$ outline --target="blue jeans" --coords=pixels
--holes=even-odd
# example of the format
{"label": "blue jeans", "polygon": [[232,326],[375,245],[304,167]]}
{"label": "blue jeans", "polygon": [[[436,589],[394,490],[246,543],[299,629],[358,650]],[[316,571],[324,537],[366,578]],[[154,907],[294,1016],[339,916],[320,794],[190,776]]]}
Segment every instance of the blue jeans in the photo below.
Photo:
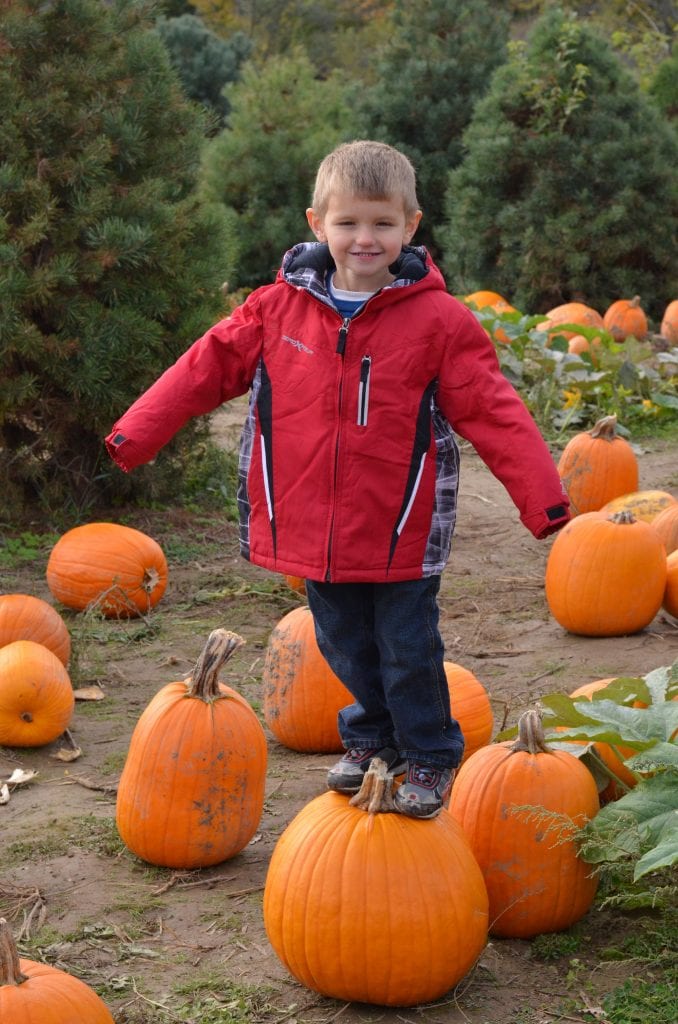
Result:
{"label": "blue jeans", "polygon": [[449,692],[444,669],[444,649],[438,626],[439,612],[437,602],[440,576],[417,580],[391,583],[322,583],[306,580],[307,598],[314,620],[317,643],[327,662],[355,699],[355,703],[341,710],[338,721],[340,737],[345,747],[379,748],[387,746],[395,747],[408,760],[441,768],[458,767],[463,753],[464,741],[459,725],[451,716]]}

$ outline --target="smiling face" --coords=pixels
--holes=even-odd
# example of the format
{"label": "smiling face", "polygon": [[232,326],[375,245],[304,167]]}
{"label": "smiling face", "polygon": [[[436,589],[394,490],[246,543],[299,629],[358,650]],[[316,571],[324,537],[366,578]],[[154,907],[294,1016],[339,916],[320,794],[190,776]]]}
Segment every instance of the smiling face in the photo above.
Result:
{"label": "smiling face", "polygon": [[332,192],[323,216],[310,209],[306,211],[308,222],[318,241],[327,243],[336,265],[335,286],[343,291],[374,292],[391,283],[394,279],[388,268],[398,257],[403,246],[409,243],[422,216],[419,210],[407,216],[402,197],[375,200],[362,198],[348,193]]}

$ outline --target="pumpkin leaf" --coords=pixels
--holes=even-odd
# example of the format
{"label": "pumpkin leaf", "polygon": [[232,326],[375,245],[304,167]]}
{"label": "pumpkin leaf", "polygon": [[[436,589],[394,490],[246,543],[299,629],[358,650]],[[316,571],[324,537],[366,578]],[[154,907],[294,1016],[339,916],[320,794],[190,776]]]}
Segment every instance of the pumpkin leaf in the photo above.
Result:
{"label": "pumpkin leaf", "polygon": [[650,850],[638,859],[634,871],[634,882],[650,873],[665,867],[670,867],[678,861],[678,811],[673,811],[673,817],[667,821],[659,834],[657,844]]}
{"label": "pumpkin leaf", "polygon": [[678,745],[674,743],[661,743],[656,744],[647,750],[637,754],[625,761],[626,766],[637,772],[653,772],[659,769],[672,768],[678,768]]}
{"label": "pumpkin leaf", "polygon": [[641,780],[635,788],[618,800],[606,805],[582,830],[583,844],[581,854],[584,860],[590,863],[619,860],[629,856],[643,856],[658,844],[668,824],[676,825],[678,789],[676,785],[677,777],[675,772],[668,771],[646,780]]}

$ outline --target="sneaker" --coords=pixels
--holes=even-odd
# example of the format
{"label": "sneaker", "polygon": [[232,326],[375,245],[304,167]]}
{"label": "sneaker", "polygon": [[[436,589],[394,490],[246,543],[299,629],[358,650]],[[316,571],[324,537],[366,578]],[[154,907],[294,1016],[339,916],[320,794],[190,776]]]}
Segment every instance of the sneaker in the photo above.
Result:
{"label": "sneaker", "polygon": [[365,775],[373,759],[377,757],[386,763],[388,771],[394,775],[403,775],[408,763],[403,760],[397,750],[389,747],[379,749],[375,748],[350,748],[344,755],[329,771],[327,777],[327,784],[329,789],[339,792],[353,794],[359,791]]}
{"label": "sneaker", "polygon": [[438,769],[432,766],[414,763],[409,763],[405,780],[395,793],[394,799],[396,810],[405,815],[422,819],[432,818],[438,815],[445,804],[450,792],[456,769]]}

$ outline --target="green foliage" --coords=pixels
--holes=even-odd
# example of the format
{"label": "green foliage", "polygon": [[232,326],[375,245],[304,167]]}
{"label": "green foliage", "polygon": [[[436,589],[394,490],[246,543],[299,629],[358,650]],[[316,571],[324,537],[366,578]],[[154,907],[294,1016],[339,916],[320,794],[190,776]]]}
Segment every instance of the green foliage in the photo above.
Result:
{"label": "green foliage", "polygon": [[207,28],[201,19],[193,15],[185,14],[178,17],[159,18],[154,28],[169,52],[171,64],[179,75],[187,97],[202,103],[213,111],[220,127],[225,123],[229,110],[229,104],[223,92],[225,85],[238,79],[241,66],[250,56],[253,48],[252,42],[243,32],[236,32],[228,39],[222,39]]}
{"label": "green foliage", "polygon": [[424,215],[416,240],[434,249],[434,231],[443,219],[445,189],[449,170],[459,164],[462,157],[462,134],[469,122],[475,104],[486,89],[490,75],[506,58],[508,15],[495,4],[484,0],[432,0],[415,4],[402,0],[396,0],[389,21],[390,32],[377,62],[375,81],[369,88],[359,90],[357,114],[363,136],[381,140],[397,147],[408,155],[417,169],[419,198]]}
{"label": "green foliage", "polygon": [[678,45],[674,47],[670,57],[660,63],[656,69],[650,81],[648,88],[649,95],[664,116],[675,124],[678,123]]}
{"label": "green foliage", "polygon": [[509,61],[494,72],[487,94],[478,103],[464,138],[466,154],[460,166],[451,173],[446,200],[447,222],[438,235],[450,286],[462,293],[488,287],[506,296],[514,305],[538,313],[575,298],[603,311],[615,299],[640,293],[644,308],[655,320],[678,290],[678,190],[675,168],[678,163],[678,143],[674,133],[623,66],[606,39],[554,8],[537,23],[528,44],[513,43]]}
{"label": "green foliage", "polygon": [[344,87],[341,80],[333,76],[324,81],[318,80],[309,59],[298,52],[294,56],[269,59],[262,67],[251,63],[244,69],[241,81],[226,90],[231,106],[228,127],[207,145],[205,154],[203,180],[204,193],[213,201],[223,203],[234,212],[239,254],[229,285],[251,287],[270,282],[278,269],[283,253],[295,243],[309,237],[305,216],[318,164],[327,152],[346,137],[351,114],[344,101]]}
{"label": "green foliage", "polygon": [[216,318],[221,302],[219,287],[229,269],[229,225],[222,207],[210,205],[197,195],[196,187],[205,123],[199,108],[185,99],[161,41],[150,31],[151,7],[127,0],[104,5],[92,0],[59,0],[50,4],[22,0],[4,8],[0,44],[0,347],[0,448],[6,452],[0,471],[5,507],[18,511],[29,504],[77,517],[105,495],[137,493],[148,479],[142,474],[130,479],[115,471],[103,451],[102,438],[128,404]]}
{"label": "green foliage", "polygon": [[[620,344],[602,329],[563,324],[560,329],[575,331],[589,340],[590,350],[579,354],[568,353],[568,340],[561,334],[548,335],[538,327],[544,318],[519,312],[498,314],[490,309],[474,311],[480,322],[494,340],[502,371],[519,392],[545,436],[561,442],[570,430],[590,428],[602,415],[617,414],[622,432],[648,435],[659,432],[672,424],[678,427],[678,347],[663,351],[655,349],[651,341],[640,342],[630,337]],[[509,342],[497,340],[497,333]]]}

